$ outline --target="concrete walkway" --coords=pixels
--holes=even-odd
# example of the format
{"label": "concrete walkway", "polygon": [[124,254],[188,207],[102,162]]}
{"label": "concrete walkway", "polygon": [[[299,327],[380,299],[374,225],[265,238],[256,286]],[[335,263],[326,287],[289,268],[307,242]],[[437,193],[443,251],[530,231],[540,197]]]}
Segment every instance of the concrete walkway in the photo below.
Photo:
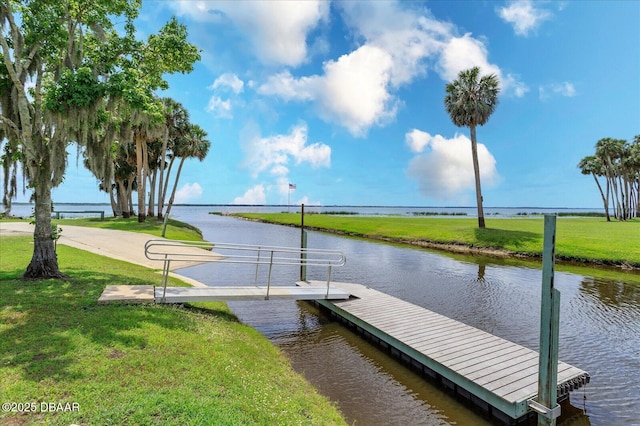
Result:
{"label": "concrete walkway", "polygon": [[[147,259],[144,253],[144,247],[146,242],[151,239],[162,239],[153,235],[133,232],[87,227],[64,225],[58,244],[62,244],[101,255],[158,270],[162,269],[163,263],[159,261],[154,261]],[[21,235],[33,235],[34,225],[24,222],[0,222],[0,236]],[[196,287],[206,287],[206,285],[190,278],[172,272],[170,275],[190,284]],[[196,262],[171,262],[171,271],[198,264]]]}

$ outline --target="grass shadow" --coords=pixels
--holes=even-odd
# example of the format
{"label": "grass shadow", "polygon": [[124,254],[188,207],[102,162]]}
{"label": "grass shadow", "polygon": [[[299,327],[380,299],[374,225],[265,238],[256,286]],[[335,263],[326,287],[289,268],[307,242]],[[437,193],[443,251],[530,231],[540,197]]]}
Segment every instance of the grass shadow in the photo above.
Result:
{"label": "grass shadow", "polygon": [[[196,314],[185,315],[186,308],[179,306],[107,304],[98,306],[97,300],[106,285],[150,284],[143,280],[117,275],[69,269],[65,271],[70,278],[61,280],[24,281],[19,277],[20,271],[3,271],[4,278],[0,284],[0,292],[3,296],[0,307],[0,365],[21,371],[22,379],[38,383],[49,380],[67,381],[85,378],[86,370],[83,366],[85,362],[96,364],[106,362],[116,354],[144,351],[150,344],[150,339],[154,341],[162,340],[173,331],[195,331],[199,328]],[[199,313],[220,322],[238,322],[237,318],[225,310],[223,305],[212,304]]]}
{"label": "grass shadow", "polygon": [[474,231],[476,239],[485,246],[496,248],[512,250],[520,248],[530,244],[540,242],[540,250],[542,250],[542,235],[533,232],[509,230],[490,228],[476,228]]}

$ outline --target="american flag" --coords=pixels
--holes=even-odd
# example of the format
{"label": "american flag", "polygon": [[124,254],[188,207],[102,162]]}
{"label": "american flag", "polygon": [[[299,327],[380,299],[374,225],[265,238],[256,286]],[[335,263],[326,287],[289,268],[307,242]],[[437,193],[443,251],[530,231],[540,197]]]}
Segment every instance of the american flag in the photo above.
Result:
{"label": "american flag", "polygon": [[293,184],[289,183],[289,189],[291,190],[295,190],[296,188],[296,184]]}

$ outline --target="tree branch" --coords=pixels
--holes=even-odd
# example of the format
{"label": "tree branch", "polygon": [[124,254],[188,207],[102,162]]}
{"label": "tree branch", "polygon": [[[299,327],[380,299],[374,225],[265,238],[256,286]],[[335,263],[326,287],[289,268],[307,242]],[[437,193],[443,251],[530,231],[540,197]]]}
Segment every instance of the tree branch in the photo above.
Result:
{"label": "tree branch", "polygon": [[15,133],[17,139],[18,137],[19,139],[19,129],[18,127],[13,121],[6,117],[2,115],[0,115],[0,123],[7,126]]}

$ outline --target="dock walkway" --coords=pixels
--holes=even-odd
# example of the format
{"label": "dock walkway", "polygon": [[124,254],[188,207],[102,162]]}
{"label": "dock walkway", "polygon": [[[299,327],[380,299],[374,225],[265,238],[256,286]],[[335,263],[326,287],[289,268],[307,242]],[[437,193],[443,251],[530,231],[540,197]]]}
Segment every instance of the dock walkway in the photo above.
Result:
{"label": "dock walkway", "polygon": [[318,299],[337,300],[344,300],[349,298],[350,294],[341,289],[333,288],[327,289],[326,285],[310,286],[272,286],[268,288],[264,286],[218,286],[194,288],[190,287],[167,287],[166,291],[161,287],[155,287],[155,303],[183,303],[207,301],[238,301],[261,300],[314,300]]}
{"label": "dock walkway", "polygon": [[[332,282],[332,286],[345,291],[356,297],[342,301],[317,300],[318,303],[353,325],[364,334],[383,346],[390,346],[400,353],[412,366],[422,369],[424,374],[441,380],[458,394],[470,400],[491,414],[508,422],[504,415],[512,419],[520,419],[530,411],[527,401],[537,397],[538,387],[538,356],[537,352],[413,304],[358,284]],[[558,401],[566,399],[570,391],[577,389],[589,382],[589,373],[563,362],[558,362]],[[316,285],[320,283],[311,281],[296,283],[301,286]],[[504,414],[496,413],[495,408]]]}

